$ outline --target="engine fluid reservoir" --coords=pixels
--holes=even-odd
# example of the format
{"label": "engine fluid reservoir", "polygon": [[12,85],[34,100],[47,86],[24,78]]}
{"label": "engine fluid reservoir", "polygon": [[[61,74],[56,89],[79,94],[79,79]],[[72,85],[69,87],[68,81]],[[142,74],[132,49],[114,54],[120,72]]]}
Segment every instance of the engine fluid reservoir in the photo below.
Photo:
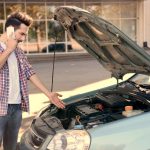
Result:
{"label": "engine fluid reservoir", "polygon": [[75,124],[74,129],[81,129],[79,130],[84,129],[84,127],[81,123],[80,125],[76,125]]}
{"label": "engine fluid reservoir", "polygon": [[125,111],[122,112],[122,115],[126,117],[129,117],[137,115],[143,113],[143,111],[141,110],[133,110],[133,106],[125,106]]}

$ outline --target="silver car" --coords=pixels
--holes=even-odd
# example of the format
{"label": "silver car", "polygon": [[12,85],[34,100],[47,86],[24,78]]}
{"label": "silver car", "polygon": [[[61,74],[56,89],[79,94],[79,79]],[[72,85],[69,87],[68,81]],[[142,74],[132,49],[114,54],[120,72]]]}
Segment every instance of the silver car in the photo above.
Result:
{"label": "silver car", "polygon": [[[56,9],[54,18],[61,24],[71,37],[75,40],[100,62],[104,67],[112,73],[112,77],[116,78],[117,84],[86,93],[76,95],[63,100],[66,104],[66,109],[59,109],[53,105],[48,106],[39,112],[39,113],[33,120],[29,129],[24,134],[21,139],[19,146],[21,150],[85,150],[150,150],[150,141],[149,143],[150,135],[150,83],[150,56],[140,47],[133,41],[113,25],[106,21],[93,15],[85,10],[75,7],[64,6]],[[125,80],[121,80],[127,73],[132,73],[135,75],[131,75]]]}

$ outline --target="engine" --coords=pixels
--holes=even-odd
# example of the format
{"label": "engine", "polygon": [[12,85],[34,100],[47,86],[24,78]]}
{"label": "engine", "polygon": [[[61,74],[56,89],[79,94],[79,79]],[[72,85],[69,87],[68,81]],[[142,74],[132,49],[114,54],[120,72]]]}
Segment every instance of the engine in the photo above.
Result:
{"label": "engine", "polygon": [[42,111],[39,116],[34,119],[31,126],[32,130],[31,135],[32,142],[38,146],[40,146],[43,141],[47,136],[48,135],[55,135],[57,131],[63,130],[74,129],[89,129],[94,128],[98,126],[104,125],[104,124],[128,117],[129,117],[141,114],[150,110],[150,105],[149,100],[150,102],[149,88],[146,89],[146,92],[128,84],[131,86],[129,87],[122,85],[114,89],[106,91],[100,91],[93,95],[85,97],[82,98],[77,101],[71,103],[67,105],[65,109],[58,109],[55,105],[51,105]]}

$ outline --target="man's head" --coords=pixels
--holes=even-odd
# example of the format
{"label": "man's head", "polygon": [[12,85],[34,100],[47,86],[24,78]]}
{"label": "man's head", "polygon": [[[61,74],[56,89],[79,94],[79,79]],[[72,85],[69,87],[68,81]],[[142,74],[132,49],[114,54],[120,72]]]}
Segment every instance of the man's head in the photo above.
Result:
{"label": "man's head", "polygon": [[31,17],[26,14],[22,12],[15,12],[11,14],[10,14],[7,19],[5,25],[5,30],[8,28],[6,27],[13,26],[15,31],[15,37],[17,41],[18,39],[18,42],[21,42],[25,40],[27,32],[33,21]]}

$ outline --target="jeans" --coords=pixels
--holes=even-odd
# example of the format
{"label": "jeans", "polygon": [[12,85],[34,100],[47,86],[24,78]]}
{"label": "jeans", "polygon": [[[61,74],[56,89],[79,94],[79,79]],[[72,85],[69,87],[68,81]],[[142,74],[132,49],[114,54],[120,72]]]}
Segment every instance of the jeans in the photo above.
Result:
{"label": "jeans", "polygon": [[0,144],[1,146],[3,140],[3,146],[4,150],[16,150],[17,145],[17,141],[19,129],[21,125],[22,118],[22,114],[21,105],[19,104],[9,104],[8,106],[8,110],[7,115],[3,116],[0,116]]}

